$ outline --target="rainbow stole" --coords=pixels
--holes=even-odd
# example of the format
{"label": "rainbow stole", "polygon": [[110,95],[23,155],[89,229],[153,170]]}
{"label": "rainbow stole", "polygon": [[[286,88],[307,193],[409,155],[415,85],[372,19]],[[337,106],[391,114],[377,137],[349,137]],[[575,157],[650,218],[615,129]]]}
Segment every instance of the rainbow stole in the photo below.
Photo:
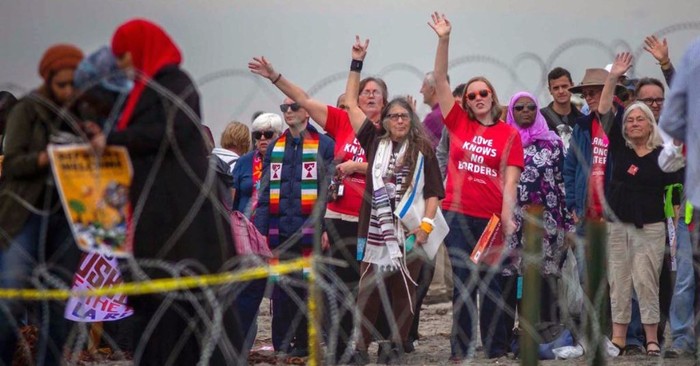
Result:
{"label": "rainbow stole", "polygon": [[[306,246],[312,245],[314,230],[313,223],[308,223],[306,219],[311,215],[318,195],[318,166],[317,159],[319,144],[319,137],[318,133],[306,130],[303,140],[302,153],[301,186],[301,209],[305,222],[301,229],[302,233],[301,245]],[[271,153],[270,170],[269,230],[269,243],[271,248],[279,247],[279,224],[282,169],[285,152],[286,141],[288,133],[284,133],[276,142]]]}

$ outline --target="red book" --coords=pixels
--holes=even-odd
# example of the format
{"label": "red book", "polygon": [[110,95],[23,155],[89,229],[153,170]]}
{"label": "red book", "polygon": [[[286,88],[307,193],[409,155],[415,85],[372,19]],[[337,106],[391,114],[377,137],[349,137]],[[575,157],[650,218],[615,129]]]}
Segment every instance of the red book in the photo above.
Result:
{"label": "red book", "polygon": [[502,259],[505,249],[505,245],[501,228],[500,218],[493,214],[484,231],[478,241],[470,257],[471,260],[476,264],[483,263],[492,266],[498,266]]}

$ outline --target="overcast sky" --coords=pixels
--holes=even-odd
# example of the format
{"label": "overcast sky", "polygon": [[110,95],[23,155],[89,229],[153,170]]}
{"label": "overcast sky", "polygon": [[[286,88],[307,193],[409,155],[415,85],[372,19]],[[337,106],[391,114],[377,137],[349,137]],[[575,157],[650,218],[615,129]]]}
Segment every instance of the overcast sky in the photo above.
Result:
{"label": "overcast sky", "polygon": [[[587,67],[601,67],[612,61],[610,53],[628,46],[639,51],[645,35],[662,32],[668,38],[672,60],[678,60],[689,42],[700,34],[700,0],[673,0],[663,3],[656,0],[567,0],[475,1],[361,0],[351,1],[317,0],[274,1],[270,0],[138,0],[1,0],[0,5],[0,85],[20,95],[41,83],[36,70],[40,56],[47,47],[56,42],[74,43],[88,53],[110,42],[113,31],[121,23],[133,17],[145,17],[159,23],[169,32],[184,54],[184,67],[199,83],[203,104],[204,121],[218,135],[228,121],[235,119],[248,123],[253,112],[260,110],[276,112],[283,97],[269,82],[253,76],[246,69],[247,61],[254,55],[266,55],[279,71],[326,103],[332,103],[343,90],[355,34],[372,39],[362,75],[379,74],[387,81],[391,95],[411,94],[418,98],[422,73],[432,69],[437,37],[427,24],[431,10],[444,11],[453,24],[449,59],[458,62],[449,69],[454,85],[476,75],[485,75],[493,81],[502,102],[506,103],[514,91],[525,90],[537,92],[543,104],[551,100],[542,85],[546,77],[545,66],[562,66],[570,70],[577,84]],[[650,56],[643,52],[635,64],[635,76],[663,77]],[[418,111],[423,114],[430,110],[424,104]]]}

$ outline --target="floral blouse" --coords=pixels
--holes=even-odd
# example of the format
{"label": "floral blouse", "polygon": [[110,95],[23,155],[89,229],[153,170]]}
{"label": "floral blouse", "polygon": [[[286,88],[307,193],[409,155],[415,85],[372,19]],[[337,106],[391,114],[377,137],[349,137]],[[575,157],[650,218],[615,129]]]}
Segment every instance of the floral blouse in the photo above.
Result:
{"label": "floral blouse", "polygon": [[515,210],[516,231],[508,243],[510,251],[509,258],[504,267],[502,274],[508,276],[521,274],[522,250],[525,240],[523,236],[524,229],[523,212],[530,205],[541,205],[544,210],[543,218],[545,230],[543,239],[542,254],[542,274],[559,276],[561,259],[564,253],[564,241],[566,233],[575,231],[573,219],[566,206],[563,176],[563,164],[564,160],[563,145],[560,141],[537,140],[531,145],[524,147],[525,168],[520,177],[518,188],[518,204]]}

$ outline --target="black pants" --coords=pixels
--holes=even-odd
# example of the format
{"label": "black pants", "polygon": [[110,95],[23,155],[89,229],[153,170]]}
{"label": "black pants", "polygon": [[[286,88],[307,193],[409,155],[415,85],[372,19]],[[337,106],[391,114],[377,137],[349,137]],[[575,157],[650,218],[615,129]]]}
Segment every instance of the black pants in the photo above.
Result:
{"label": "black pants", "polygon": [[325,219],[326,231],[329,238],[330,248],[324,255],[347,265],[327,265],[323,271],[325,298],[325,323],[326,345],[334,348],[327,351],[334,356],[328,362],[332,364],[349,361],[349,357],[343,358],[352,336],[354,324],[354,316],[358,284],[360,276],[359,269],[359,262],[356,258],[358,223],[335,219]]}
{"label": "black pants", "polygon": [[412,342],[419,339],[418,331],[420,319],[420,312],[424,299],[426,296],[433,279],[436,265],[435,258],[431,261],[425,259],[417,280],[418,286],[416,294],[416,302],[414,308],[414,316],[411,328],[409,332],[408,340]]}
{"label": "black pants", "polygon": [[[539,323],[549,322],[560,323],[560,313],[557,295],[558,287],[556,278],[552,276],[541,276],[540,301],[540,306]],[[520,299],[517,299],[517,287],[518,276],[502,276],[503,297],[506,304],[504,315],[507,329],[510,331],[514,328],[515,322],[515,314],[520,311]],[[513,332],[509,332],[510,337],[508,341],[512,345],[513,337]]]}

